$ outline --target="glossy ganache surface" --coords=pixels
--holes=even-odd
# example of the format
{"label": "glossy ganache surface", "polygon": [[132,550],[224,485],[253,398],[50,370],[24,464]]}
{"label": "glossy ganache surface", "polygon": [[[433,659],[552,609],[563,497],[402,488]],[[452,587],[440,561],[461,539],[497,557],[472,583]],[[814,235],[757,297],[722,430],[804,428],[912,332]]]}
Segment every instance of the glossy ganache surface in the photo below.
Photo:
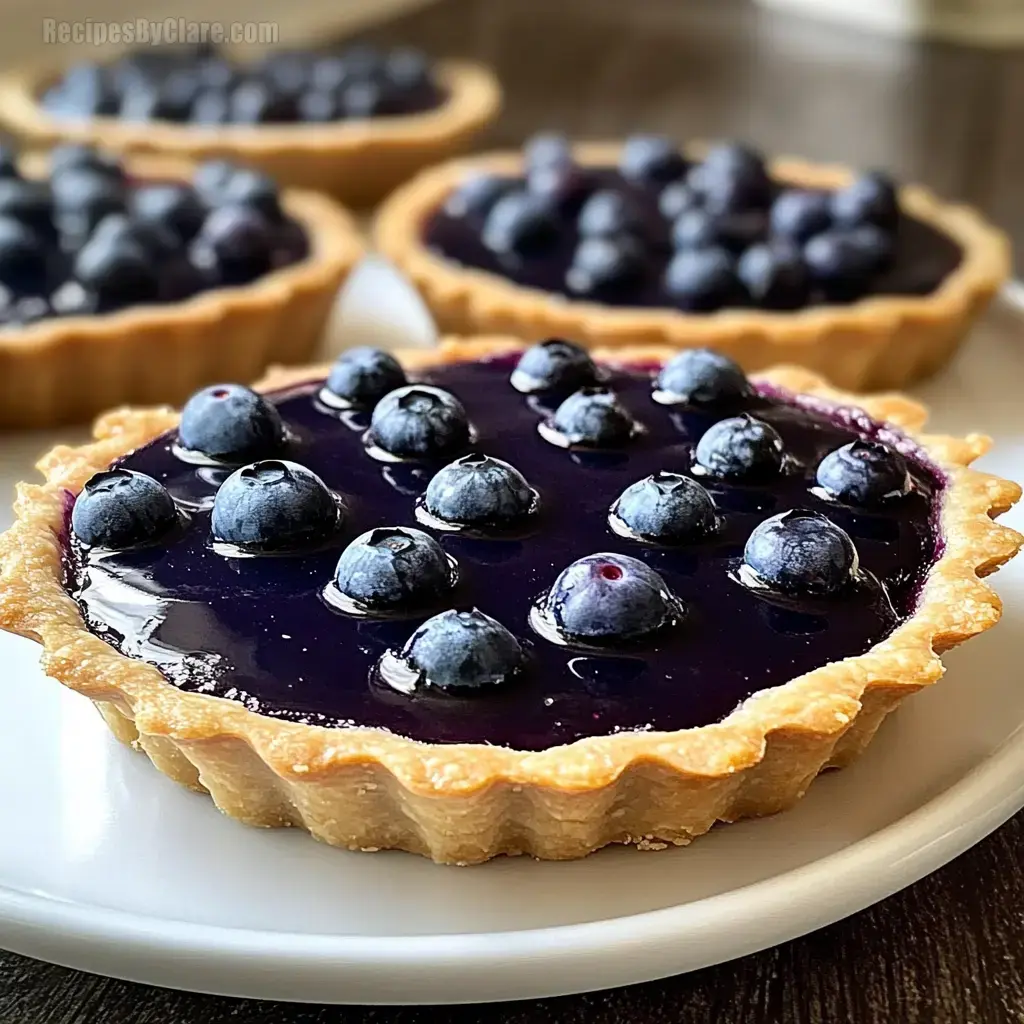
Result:
{"label": "glossy ganache surface", "polygon": [[[937,556],[940,475],[911,451],[911,492],[872,511],[849,508],[823,497],[815,484],[815,468],[825,453],[882,429],[868,420],[760,389],[712,415],[652,401],[652,372],[646,368],[610,369],[608,383],[644,429],[618,451],[585,451],[556,447],[537,432],[550,407],[508,383],[514,361],[498,358],[440,366],[418,376],[460,397],[476,432],[475,449],[513,464],[539,493],[540,509],[526,535],[486,539],[427,527],[415,519],[415,505],[439,465],[380,462],[367,455],[363,438],[369,415],[328,409],[318,398],[322,382],[311,382],[271,396],[292,435],[288,456],[318,474],[343,500],[348,511],[341,534],[316,551],[291,556],[231,557],[210,544],[210,519],[213,496],[230,471],[190,464],[175,454],[173,435],[166,435],[122,458],[118,465],[150,475],[165,485],[187,515],[180,529],[152,545],[118,553],[69,543],[65,559],[66,582],[92,629],[124,654],[151,662],[180,688],[229,698],[267,716],[322,725],[381,727],[412,739],[435,742],[483,742],[530,750],[629,729],[672,730],[718,722],[750,694],[837,659],[862,654],[912,613],[924,575]],[[385,652],[399,650],[429,615],[379,620],[347,615],[323,599],[342,549],[364,530],[397,525],[429,530],[457,565],[458,583],[446,606],[479,609],[513,631],[529,656],[522,676],[469,697],[428,691],[400,693],[382,682],[375,668]],[[752,412],[775,427],[785,442],[786,472],[765,485],[702,480],[716,502],[722,529],[710,538],[666,548],[621,536],[609,527],[608,510],[625,488],[652,473],[669,470],[693,476],[693,446],[713,423],[738,411]],[[682,621],[634,645],[596,649],[554,643],[531,630],[530,609],[569,562],[596,552],[632,556],[656,570],[687,610]],[[739,568],[750,532],[770,516],[797,507],[824,512],[850,534],[859,552],[862,576],[855,589],[827,599],[772,597],[742,584]]]}
{"label": "glossy ganache surface", "polygon": [[[572,269],[585,236],[576,218],[582,204],[578,201],[558,211],[556,231],[540,251],[524,254],[496,250],[485,243],[488,208],[465,211],[444,206],[434,212],[423,225],[423,243],[433,252],[464,267],[486,271],[523,286],[586,301],[621,307],[680,308],[688,312],[713,312],[720,308],[772,308],[739,288],[736,293],[710,299],[687,292],[675,294],[665,281],[674,257],[680,252],[678,228],[658,207],[664,186],[629,180],[616,168],[577,168],[586,196],[607,190],[626,197],[638,220],[626,234],[641,244],[626,246],[639,262],[625,281],[612,280],[607,288],[574,287]],[[961,263],[962,251],[955,241],[932,226],[904,212],[892,230],[890,256],[884,266],[852,294],[834,295],[814,280],[800,298],[775,308],[845,304],[871,295],[922,296],[932,293]],[[699,247],[705,253],[712,249],[739,270],[738,253],[730,253],[713,237]],[[495,191],[510,192],[525,187],[523,178],[500,177]],[[766,227],[750,237],[751,245],[773,244]],[[782,192],[782,184],[774,183],[768,204]],[[611,237],[612,244],[622,244],[622,234]],[[843,268],[847,283],[853,278]]]}

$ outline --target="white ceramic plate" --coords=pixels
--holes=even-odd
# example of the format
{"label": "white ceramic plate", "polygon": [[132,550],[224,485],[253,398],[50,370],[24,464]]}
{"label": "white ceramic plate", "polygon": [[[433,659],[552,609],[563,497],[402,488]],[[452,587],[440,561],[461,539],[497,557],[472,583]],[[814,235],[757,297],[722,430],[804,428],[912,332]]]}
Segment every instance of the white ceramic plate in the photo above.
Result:
{"label": "white ceramic plate", "polygon": [[[913,699],[886,724],[866,756],[851,769],[821,778],[798,808],[777,818],[720,829],[686,849],[650,854],[612,848],[583,861],[559,865],[512,858],[469,869],[442,868],[404,854],[358,855],[325,848],[296,832],[257,832],[220,816],[206,798],[181,790],[111,738],[89,705],[40,674],[34,644],[4,635],[0,646],[0,946],[64,965],[160,985],[231,995],[323,1002],[426,1003],[532,998],[646,981],[741,956],[835,921],[904,887],[961,853],[1024,805],[1024,692],[1018,676],[1024,621],[1023,560],[997,577],[1007,608],[1002,626],[950,655],[943,683]],[[1018,399],[1024,368],[1018,316],[1006,307],[992,315],[954,368],[920,392],[940,407],[935,426],[957,432],[983,426],[1001,442],[986,468],[1013,475],[1024,463],[1024,417]],[[0,441],[4,492],[49,437]],[[1005,520],[1024,527],[1019,510]]]}

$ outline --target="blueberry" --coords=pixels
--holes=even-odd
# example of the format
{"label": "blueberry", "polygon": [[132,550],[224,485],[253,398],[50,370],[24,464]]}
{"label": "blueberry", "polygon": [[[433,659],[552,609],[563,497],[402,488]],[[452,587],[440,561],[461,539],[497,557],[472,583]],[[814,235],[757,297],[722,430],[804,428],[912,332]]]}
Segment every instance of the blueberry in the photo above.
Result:
{"label": "blueberry", "polygon": [[396,389],[380,400],[374,408],[367,440],[382,450],[400,458],[436,458],[455,453],[469,444],[470,432],[466,410],[455,396],[439,388],[415,384]]}
{"label": "blueberry", "polygon": [[168,228],[158,223],[133,219],[124,214],[116,213],[109,215],[99,222],[89,239],[90,245],[103,243],[108,246],[140,246],[153,259],[162,262],[179,251],[180,245],[178,237]]}
{"label": "blueberry", "polygon": [[525,666],[526,656],[520,643],[507,629],[494,619],[474,608],[470,611],[447,610],[429,619],[418,628],[403,648],[401,656],[409,669],[416,673],[419,685],[443,690],[470,691],[502,684],[514,678]]}
{"label": "blueberry", "polygon": [[8,179],[20,177],[18,166],[18,154],[16,149],[9,145],[4,144],[0,144],[0,178]]}
{"label": "blueberry", "polygon": [[740,259],[737,270],[740,278],[754,304],[761,308],[779,310],[791,310],[800,308],[808,302],[811,281],[807,267],[799,251],[788,246],[760,244],[748,249]]}
{"label": "blueberry", "polygon": [[527,173],[540,168],[558,165],[573,164],[572,146],[564,135],[557,133],[539,133],[528,140],[524,147],[523,153],[524,165]]}
{"label": "blueberry", "polygon": [[196,65],[194,71],[198,82],[201,87],[213,90],[223,91],[236,84],[239,78],[239,72],[234,69],[229,62],[221,57],[215,55],[201,61]]}
{"label": "blueberry", "polygon": [[249,80],[240,82],[232,91],[229,99],[230,123],[252,125],[289,122],[295,120],[296,108],[294,98],[270,82],[255,80]]}
{"label": "blueberry", "polygon": [[178,523],[178,515],[173,499],[164,486],[149,476],[124,469],[112,469],[95,474],[85,485],[75,502],[72,513],[72,531],[81,543],[119,549],[129,548],[162,537]]}
{"label": "blueberry", "polygon": [[47,91],[43,98],[43,106],[58,116],[83,117],[109,116],[116,113],[119,101],[119,95],[107,69],[91,63],[85,63],[70,68],[55,87]]}
{"label": "blueberry", "polygon": [[655,135],[635,135],[627,138],[620,155],[619,170],[626,179],[640,183],[666,184],[677,180],[685,173],[687,165],[676,144],[666,137]]}
{"label": "blueberry", "polygon": [[209,262],[216,266],[226,284],[247,284],[270,270],[272,266],[272,235],[269,223],[258,210],[247,206],[223,206],[210,213],[193,243],[198,263]]}
{"label": "blueberry", "polygon": [[492,208],[486,219],[481,237],[485,246],[499,255],[511,254],[526,256],[539,254],[551,248],[558,239],[560,228],[559,220],[542,198],[527,192],[519,191],[503,196]]}
{"label": "blueberry", "polygon": [[731,402],[750,395],[751,388],[745,373],[734,361],[719,353],[708,349],[687,349],[673,357],[662,369],[655,382],[655,388],[679,403],[700,406],[709,406]]}
{"label": "blueberry", "polygon": [[354,119],[364,119],[399,113],[402,109],[401,96],[395,86],[385,80],[352,81],[342,89],[340,100],[346,117]]}
{"label": "blueberry", "polygon": [[632,438],[636,430],[636,424],[628,410],[622,405],[613,391],[603,387],[584,387],[565,399],[556,410],[550,422],[550,427],[568,445],[590,447],[614,447],[624,444]]}
{"label": "blueberry", "polygon": [[858,569],[858,555],[852,540],[847,533],[821,513],[804,510],[793,510],[771,517],[760,524],[751,532],[744,549],[744,562],[764,584],[787,593],[822,595],[834,594],[849,585]]}
{"label": "blueberry", "polygon": [[224,160],[211,160],[201,163],[193,174],[193,185],[201,200],[209,207],[215,207],[222,203],[226,187],[238,170],[233,164]]}
{"label": "blueberry", "polygon": [[329,123],[340,119],[342,115],[342,108],[340,97],[332,91],[307,90],[298,97],[297,104],[297,113],[299,120],[308,123]]}
{"label": "blueberry", "polygon": [[211,529],[214,540],[254,551],[292,551],[320,543],[332,535],[338,528],[342,515],[339,504],[320,478],[310,470],[293,462],[269,460],[254,463],[236,470],[220,487],[215,498],[211,518]]}
{"label": "blueberry", "polygon": [[531,170],[527,177],[527,188],[529,193],[542,201],[553,214],[570,217],[576,215],[592,191],[593,185],[585,170],[573,164],[553,164]]}
{"label": "blueberry", "polygon": [[622,192],[608,189],[593,193],[583,206],[577,220],[577,232],[584,237],[606,238],[627,234],[642,234],[644,225],[642,214],[630,197]]}
{"label": "blueberry", "polygon": [[576,295],[598,301],[617,299],[643,281],[647,268],[643,246],[629,235],[616,238],[585,238],[576,249],[566,276],[567,287]]}
{"label": "blueberry", "polygon": [[435,602],[451,589],[454,581],[451,566],[442,548],[434,538],[419,530],[401,527],[380,527],[367,532],[353,540],[341,554],[335,573],[335,584],[342,594],[368,609],[418,608]]}
{"label": "blueberry", "polygon": [[707,490],[694,480],[676,473],[659,472],[633,484],[622,493],[612,506],[611,516],[634,534],[644,539],[665,543],[677,543],[706,537],[717,530],[717,520],[714,502]]}
{"label": "blueberry", "polygon": [[374,47],[368,44],[358,44],[347,47],[342,53],[341,57],[349,76],[355,79],[368,79],[377,77],[382,73],[385,59],[381,53]]}
{"label": "blueberry", "polygon": [[189,118],[195,98],[200,88],[199,80],[189,73],[176,73],[160,83],[147,87],[130,89],[122,98],[118,115],[125,121],[143,121],[162,120],[176,122],[184,122]]}
{"label": "blueberry", "polygon": [[571,638],[595,641],[628,641],[638,639],[664,627],[678,618],[680,609],[661,576],[640,560],[628,556],[610,553],[598,553],[578,559],[560,573],[544,599],[544,612],[559,632]]}
{"label": "blueberry", "polygon": [[386,56],[383,70],[385,77],[402,91],[409,92],[430,86],[430,63],[428,58],[420,51],[407,47],[403,47],[394,50]]}
{"label": "blueberry", "polygon": [[49,159],[51,179],[56,179],[66,172],[84,170],[109,177],[116,181],[124,181],[124,171],[118,159],[114,156],[102,153],[87,145],[66,143],[56,147],[50,154]]}
{"label": "blueberry", "polygon": [[326,388],[329,393],[355,406],[371,408],[388,393],[406,384],[405,372],[398,361],[390,354],[382,350],[370,347],[356,347],[343,352],[332,366],[326,382]]}
{"label": "blueberry", "polygon": [[139,221],[156,224],[173,232],[180,241],[188,242],[197,234],[207,213],[193,188],[183,184],[158,184],[142,186],[133,191],[130,201],[131,212]]}
{"label": "blueberry", "polygon": [[140,244],[128,239],[111,239],[101,234],[87,242],[76,254],[73,264],[73,273],[76,280],[96,296],[101,309],[115,309],[130,305],[155,301],[158,295],[158,277],[151,256]]}
{"label": "blueberry", "polygon": [[700,208],[703,200],[698,192],[684,182],[676,182],[666,187],[661,193],[658,199],[658,207],[661,214],[667,221],[674,222],[685,212]]}
{"label": "blueberry", "polygon": [[450,216],[458,218],[470,216],[486,216],[497,202],[513,188],[512,183],[495,175],[480,173],[475,173],[463,180],[445,202],[445,212]]}
{"label": "blueberry", "polygon": [[226,205],[237,205],[254,208],[270,222],[280,221],[283,216],[280,203],[278,186],[270,176],[256,170],[242,169],[231,176],[224,185],[220,202]]}
{"label": "blueberry", "polygon": [[122,184],[108,175],[88,170],[68,171],[53,179],[54,216],[62,233],[74,243],[85,239],[105,217],[111,214],[124,212],[126,208],[126,194]]}
{"label": "blueberry", "polygon": [[834,229],[812,238],[804,247],[803,256],[812,278],[822,289],[828,298],[837,301],[851,301],[864,295],[869,289],[874,267],[874,257],[870,250],[858,242],[852,231]]}
{"label": "blueberry", "polygon": [[179,441],[182,447],[222,461],[240,462],[253,457],[276,453],[284,446],[285,430],[276,407],[256,392],[237,384],[220,384],[196,392],[184,406],[179,427]]}
{"label": "blueberry", "polygon": [[505,461],[474,453],[462,457],[443,468],[431,479],[424,496],[424,508],[434,517],[448,523],[479,527],[512,523],[521,520],[535,510],[538,496],[519,471]]}
{"label": "blueberry", "polygon": [[729,212],[766,207],[771,195],[771,182],[761,156],[753,150],[733,144],[712,147],[702,163],[691,169],[686,182],[701,195],[707,208],[715,212]]}
{"label": "blueberry", "polygon": [[736,272],[735,262],[732,256],[722,248],[712,247],[701,249],[679,251],[672,259],[665,271],[664,285],[667,291],[677,305],[684,310],[694,312],[712,312],[724,307],[743,304],[744,292]]}
{"label": "blueberry", "polygon": [[352,71],[340,55],[328,55],[315,60],[310,71],[310,88],[324,94],[336,94],[340,87],[353,77]]}
{"label": "blueberry", "polygon": [[725,479],[762,480],[776,475],[780,472],[783,461],[783,440],[772,426],[747,414],[722,420],[712,426],[701,438],[696,447],[696,463],[712,476]]}
{"label": "blueberry", "polygon": [[533,345],[524,352],[511,376],[511,384],[519,391],[525,393],[549,392],[566,394],[597,381],[597,369],[588,352],[580,346],[561,339],[552,338]]}
{"label": "blueberry", "polygon": [[770,224],[773,234],[801,244],[813,236],[827,230],[832,224],[831,199],[829,193],[802,189],[786,189],[778,195],[772,205],[770,215]]}
{"label": "blueberry", "polygon": [[891,264],[894,256],[895,242],[892,234],[872,224],[864,224],[850,230],[849,235],[851,243],[859,249],[871,267],[873,271],[880,272],[886,270]]}
{"label": "blueberry", "polygon": [[739,253],[763,237],[766,229],[764,217],[759,211],[716,213],[700,208],[689,210],[681,214],[673,224],[672,241],[675,250],[700,249],[717,246]]}
{"label": "blueberry", "polygon": [[309,84],[312,61],[310,55],[301,52],[283,50],[271,53],[257,67],[261,80],[275,87],[284,94],[293,96],[298,94]]}
{"label": "blueberry", "polygon": [[816,477],[818,485],[833,498],[854,506],[874,506],[887,499],[906,494],[910,486],[906,461],[900,453],[885,444],[876,441],[856,440],[827,454],[818,467]]}
{"label": "blueberry", "polygon": [[5,178],[0,180],[0,216],[12,218],[30,227],[45,237],[53,236],[53,207],[50,189],[40,182]]}
{"label": "blueberry", "polygon": [[45,290],[48,256],[47,244],[32,228],[10,217],[0,217],[0,283],[15,292],[39,294]]}
{"label": "blueberry", "polygon": [[209,126],[227,125],[231,121],[231,107],[229,95],[223,88],[207,88],[198,92],[193,102],[189,115],[189,120],[196,125]]}
{"label": "blueberry", "polygon": [[831,206],[833,215],[838,224],[851,227],[863,224],[871,224],[888,229],[895,227],[900,214],[899,201],[896,187],[888,176],[880,172],[872,172],[862,176],[843,189],[833,193]]}

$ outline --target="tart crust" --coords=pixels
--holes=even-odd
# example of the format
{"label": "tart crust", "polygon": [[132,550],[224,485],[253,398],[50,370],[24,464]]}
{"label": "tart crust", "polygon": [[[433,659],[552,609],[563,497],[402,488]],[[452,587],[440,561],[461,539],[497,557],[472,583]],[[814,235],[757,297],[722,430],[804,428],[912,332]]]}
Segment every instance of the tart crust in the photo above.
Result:
{"label": "tart crust", "polygon": [[[304,228],[311,251],[305,259],[270,273],[249,285],[215,289],[178,303],[143,305],[108,314],[46,319],[24,327],[0,330],[0,427],[36,427],[84,421],[120,403],[183,402],[195,389],[222,379],[252,381],[271,363],[296,363],[311,359],[331,312],[339,287],[365,250],[355,221],[332,200],[311,192],[290,189],[282,194],[282,208]],[[136,178],[154,180],[182,180],[190,174],[187,164],[151,157],[126,161],[126,171]],[[25,161],[26,173],[40,172],[41,161],[30,158]]]}
{"label": "tart crust", "polygon": [[[509,281],[494,273],[465,267],[432,252],[422,244],[425,222],[466,175],[480,170],[510,175],[523,173],[522,156],[514,152],[498,152],[451,162],[426,170],[393,194],[379,212],[374,236],[379,249],[409,276],[424,297],[442,331],[460,335],[506,333],[530,341],[549,336],[565,337],[593,346],[659,344],[677,347],[711,347],[731,357],[753,373],[782,362],[810,368],[843,389],[858,390],[899,387],[934,372],[949,360],[975,320],[1009,276],[1011,261],[1008,239],[968,207],[945,204],[921,186],[903,187],[900,202],[912,215],[948,235],[963,248],[961,264],[928,296],[874,296],[843,306],[813,307],[793,312],[728,310],[712,314],[690,314],[664,308],[615,307],[575,300]],[[772,162],[772,176],[793,185],[833,189],[844,186],[854,176],[848,168],[784,158]],[[575,147],[576,158],[585,165],[615,166],[621,147],[610,143],[584,143]]]}
{"label": "tart crust", "polygon": [[55,118],[37,100],[43,89],[60,75],[54,69],[11,72],[0,77],[0,124],[32,145],[48,148],[65,141],[98,145],[123,154],[162,154],[191,161],[219,158],[236,160],[265,171],[284,187],[322,191],[353,207],[371,206],[421,169],[465,150],[474,136],[495,119],[501,107],[501,89],[494,75],[480,64],[446,60],[437,64],[437,77],[448,98],[436,109],[414,114],[324,125],[296,124],[204,128],[165,122],[132,123],[108,116],[78,120]]}
{"label": "tart crust", "polygon": [[[993,626],[1000,616],[1001,601],[981,580],[1018,552],[1024,537],[991,521],[1021,497],[1017,484],[967,468],[991,443],[985,436],[952,437],[920,433],[927,414],[919,404],[894,393],[855,399],[800,368],[781,367],[761,377],[779,388],[825,402],[856,405],[921,446],[948,477],[940,515],[944,549],[929,573],[916,614],[864,655],[825,665],[783,685],[756,693],[719,724],[675,732],[637,732],[589,738],[534,753],[483,745],[437,745],[412,741],[375,728],[331,729],[265,718],[230,700],[179,691],[152,666],[123,656],[87,630],[78,606],[61,585],[61,565],[67,503],[95,471],[176,424],[178,415],[169,408],[118,410],[97,421],[94,442],[77,448],[57,447],[39,462],[45,483],[19,485],[14,526],[0,538],[0,627],[40,641],[46,673],[91,699],[118,738],[147,754],[160,770],[182,785],[209,793],[222,812],[254,826],[300,826],[328,844],[363,850],[402,848],[447,863],[474,863],[502,854],[526,854],[545,859],[574,859],[613,842],[649,849],[685,844],[718,822],[770,814],[795,804],[821,769],[847,765],[864,749],[881,722],[905,697],[937,681],[944,671],[938,654]],[[404,354],[408,367],[475,358],[519,347],[506,339],[447,340],[437,351]],[[597,358],[620,363],[662,361],[672,350],[647,346],[596,352]],[[269,389],[324,375],[322,369],[274,370],[261,385]]]}

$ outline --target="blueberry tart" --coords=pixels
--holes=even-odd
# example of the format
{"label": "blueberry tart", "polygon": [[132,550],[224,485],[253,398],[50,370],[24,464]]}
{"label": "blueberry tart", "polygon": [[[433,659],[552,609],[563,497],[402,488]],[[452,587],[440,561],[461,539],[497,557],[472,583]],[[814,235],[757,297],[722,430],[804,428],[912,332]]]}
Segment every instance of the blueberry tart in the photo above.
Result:
{"label": "blueberry tart", "polygon": [[300,190],[280,191],[272,179],[259,172],[221,161],[194,168],[161,158],[137,158],[127,162],[84,146],[68,145],[56,148],[48,161],[32,155],[18,162],[11,156],[0,179],[0,428],[84,422],[119,402],[179,403],[199,386],[225,379],[254,380],[270,363],[299,363],[311,358],[342,281],[364,251],[352,218],[329,198]]}
{"label": "blueberry tart", "polygon": [[286,186],[325,192],[352,206],[370,206],[425,166],[458,153],[496,116],[502,98],[492,72],[476,64],[454,61],[433,62],[418,51],[404,47],[383,52],[361,44],[339,52],[278,50],[254,63],[238,64],[209,46],[148,48],[121,56],[107,64],[84,63],[60,70],[14,72],[0,77],[0,124],[35,147],[46,147],[69,141],[102,145],[123,154],[158,153],[192,161],[226,157],[260,169]]}
{"label": "blueberry tart", "polygon": [[[530,349],[504,339],[463,340],[402,358],[395,390],[341,406],[323,400],[335,372],[325,367],[274,371],[257,391],[223,384],[193,397],[181,416],[167,408],[118,410],[101,418],[89,445],[57,448],[40,462],[46,482],[20,485],[15,525],[0,539],[0,627],[40,641],[48,673],[93,701],[112,730],[175,781],[210,795],[220,810],[252,826],[297,826],[340,848],[408,850],[447,863],[476,863],[503,853],[569,860],[615,842],[650,850],[687,843],[717,822],[768,814],[793,806],[822,769],[850,764],[901,700],[941,678],[941,653],[997,623],[1001,603],[982,579],[1016,554],[1024,538],[992,520],[1020,498],[1019,486],[969,468],[990,441],[921,433],[926,411],[898,394],[855,399],[800,368],[777,369],[749,379],[721,355],[685,360],[662,346],[595,350],[588,366],[569,350]],[[578,380],[598,380],[633,427],[556,444],[547,432],[565,401],[558,388],[570,359]],[[375,458],[380,407],[401,408],[399,458]],[[392,359],[363,350],[353,364],[396,375]],[[663,154],[651,169],[666,176],[673,165]]]}
{"label": "blueberry tart", "polygon": [[967,208],[946,204],[919,186],[899,187],[886,175],[787,159],[769,162],[752,149],[727,143],[685,153],[659,136],[634,136],[621,145],[571,144],[557,135],[533,139],[521,153],[497,153],[453,161],[424,171],[388,198],[376,222],[376,243],[418,286],[443,330],[455,335],[511,333],[525,340],[551,335],[595,346],[650,344],[717,349],[752,372],[781,362],[809,367],[841,387],[854,390],[899,387],[944,365],[1009,273],[1009,248],[1004,236]]}

